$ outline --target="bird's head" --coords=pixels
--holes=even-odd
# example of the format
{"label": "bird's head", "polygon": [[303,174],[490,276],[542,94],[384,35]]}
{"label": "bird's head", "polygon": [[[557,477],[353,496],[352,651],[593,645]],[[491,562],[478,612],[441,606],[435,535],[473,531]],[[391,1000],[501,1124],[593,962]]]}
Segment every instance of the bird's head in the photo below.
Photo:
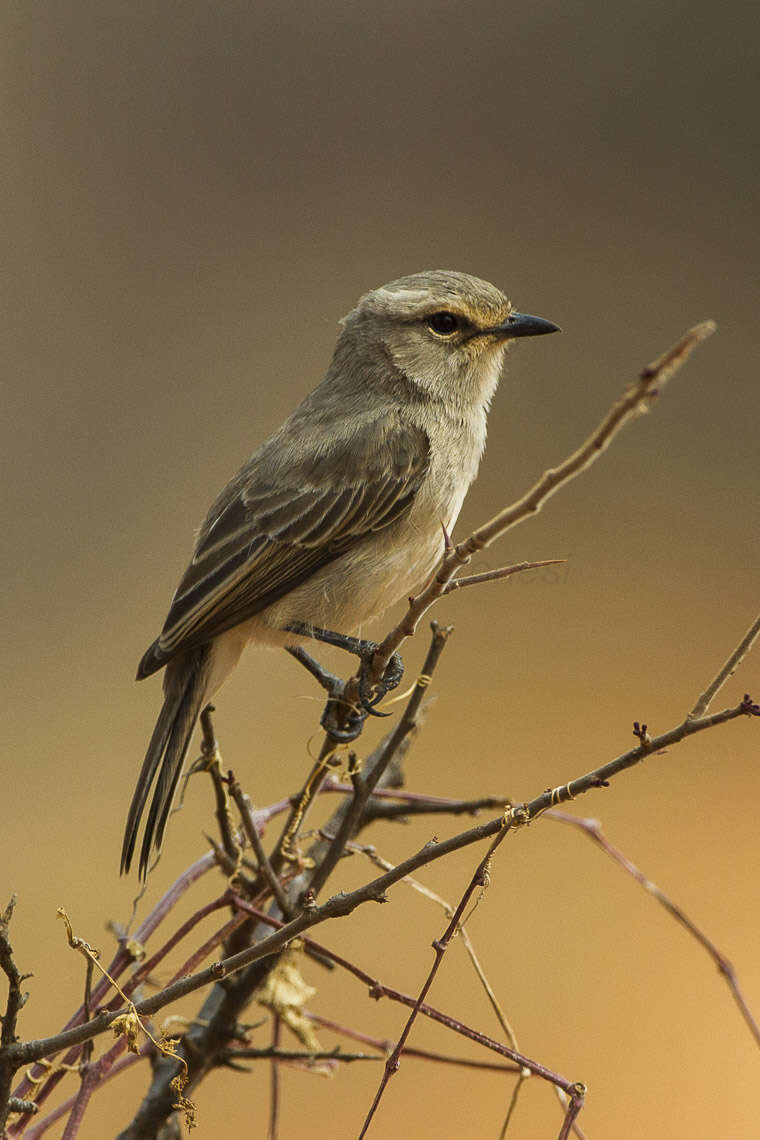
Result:
{"label": "bird's head", "polygon": [[406,276],[367,293],[344,319],[342,340],[352,342],[365,360],[376,356],[378,368],[388,360],[412,382],[432,397],[469,405],[488,403],[498,380],[505,349],[514,338],[558,331],[558,326],[546,320],[516,312],[504,293],[490,283],[462,272],[437,270]]}

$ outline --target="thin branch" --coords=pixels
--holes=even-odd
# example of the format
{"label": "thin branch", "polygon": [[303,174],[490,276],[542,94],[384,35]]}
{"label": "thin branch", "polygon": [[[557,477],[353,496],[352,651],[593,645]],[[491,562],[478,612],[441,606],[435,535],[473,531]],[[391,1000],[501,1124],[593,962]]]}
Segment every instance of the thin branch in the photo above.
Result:
{"label": "thin branch", "polygon": [[586,1089],[582,1086],[578,1086],[569,1096],[570,1101],[564,1121],[557,1140],[567,1140],[575,1126],[576,1119],[582,1108],[584,1103]]}
{"label": "thin branch", "polygon": [[738,705],[698,719],[686,719],[681,724],[657,737],[649,737],[646,726],[634,721],[634,734],[639,740],[639,745],[611,761],[563,786],[547,791],[528,804],[516,806],[513,811],[523,822],[529,822],[545,810],[570,801],[594,788],[605,787],[614,776],[639,763],[647,757],[683,740],[694,734],[743,716],[760,716],[760,709],[746,693],[744,698]]}
{"label": "thin branch", "polygon": [[[124,995],[129,996],[148,979],[155,969],[182,940],[202,921],[211,914],[218,910],[229,906],[229,898],[224,894],[206,904],[189,917],[161,947],[149,958],[143,961],[122,987]],[[120,997],[118,993],[108,1004],[120,1003]]]}
{"label": "thin branch", "polygon": [[305,1060],[309,1061],[330,1060],[341,1062],[366,1061],[379,1061],[383,1058],[377,1054],[357,1053],[345,1053],[339,1047],[335,1049],[312,1052],[305,1050],[289,1050],[279,1047],[272,1046],[263,1048],[243,1047],[229,1049],[225,1055],[225,1059],[271,1059],[275,1064],[280,1061]]}
{"label": "thin branch", "polygon": [[744,658],[751,649],[760,632],[760,616],[759,614],[742,640],[730,655],[713,680],[700,696],[689,715],[690,719],[697,719],[704,715],[717,693],[738,668]]}
{"label": "thin branch", "polygon": [[500,568],[462,577],[452,578],[444,588],[441,596],[445,596],[459,589],[464,587],[507,578],[515,574],[553,565],[565,564],[567,560],[563,559],[550,559],[509,565]]}
{"label": "thin branch", "polygon": [[268,885],[282,914],[288,916],[293,912],[284,890],[268,859],[256,826],[250,804],[234,774],[230,769],[227,778],[228,789],[239,811],[244,830],[254,852],[260,873]]}
{"label": "thin branch", "polygon": [[[72,1110],[79,1094],[77,1092],[24,1132],[24,1140],[37,1140],[59,1120]],[[107,1081],[116,1077],[125,1069],[145,1059],[147,1048],[138,1054],[129,1054],[121,1059],[111,1066],[102,1075],[98,1088],[102,1087]],[[125,1046],[122,1039],[111,1048],[113,1052],[123,1053]]]}
{"label": "thin branch", "polygon": [[295,798],[291,798],[291,808],[270,860],[270,864],[274,877],[278,876],[284,866],[297,861],[297,855],[293,850],[293,842],[304,821],[308,809],[319,794],[328,775],[330,764],[339,748],[329,734],[325,733],[318,757],[311,769],[300,792]]}
{"label": "thin branch", "polygon": [[[481,810],[500,808],[506,803],[508,797],[491,795],[471,800],[465,800],[393,788],[375,788],[371,797],[379,802],[396,802],[401,806],[407,806],[413,814],[418,808],[423,814],[429,811],[454,814],[468,814],[477,815]],[[321,790],[321,794],[333,794],[352,795],[352,789],[342,782],[328,778]]]}
{"label": "thin branch", "polygon": [[[456,933],[461,939],[474,970],[499,1023],[511,1047],[515,1050],[519,1050],[516,1034],[504,1012],[480,962],[465,924],[461,922]],[[456,910],[449,902],[410,874],[403,881],[424,897],[438,905],[450,920]],[[375,865],[384,870],[389,870],[395,865],[380,856],[372,846],[353,844],[352,848],[363,854]]]}
{"label": "thin branch", "polygon": [[215,812],[224,851],[231,861],[237,865],[240,854],[230,816],[228,795],[222,772],[222,759],[219,745],[213,725],[212,717],[215,707],[208,703],[201,713],[200,722],[202,732],[201,757],[194,770],[206,770],[211,778],[214,790],[216,808]]}
{"label": "thin branch", "polygon": [[654,883],[629,859],[604,836],[599,820],[578,817],[552,809],[546,813],[546,817],[579,828],[611,858],[616,862],[665,908],[668,913],[689,932],[711,957],[728,984],[737,1006],[758,1046],[760,1046],[760,1026],[751,1011],[741,990],[734,967],[728,959],[696,924]]}
{"label": "thin branch", "polygon": [[32,975],[23,975],[16,965],[9,937],[9,930],[17,898],[12,895],[5,909],[0,915],[0,968],[7,978],[8,984],[8,993],[4,1013],[1,1019],[2,1027],[0,1034],[0,1135],[4,1134],[4,1129],[10,1109],[10,1094],[15,1068],[9,1056],[9,1051],[17,1040],[16,1031],[19,1014],[26,1000],[21,988],[23,981]]}
{"label": "thin branch", "polygon": [[[365,815],[367,821],[402,819],[419,815],[464,815],[477,816],[482,810],[495,810],[503,807],[506,801],[506,797],[489,796],[471,800],[457,800],[412,793],[389,793],[387,797],[382,798],[374,792],[367,805]],[[334,789],[322,789],[328,791]]]}
{"label": "thin branch", "polygon": [[521,1070],[520,1075],[514,1085],[505,1116],[499,1135],[499,1140],[505,1140],[509,1126],[516,1111],[519,1095],[524,1084],[529,1075],[528,1070]]}
{"label": "thin branch", "polygon": [[98,1070],[95,1065],[87,1064],[83,1069],[81,1076],[81,1084],[66,1124],[61,1140],[74,1140],[78,1133],[91,1097],[99,1082]]}
{"label": "thin branch", "polygon": [[506,836],[506,829],[502,829],[493,839],[485,855],[476,869],[456,908],[446,929],[441,937],[433,942],[434,960],[396,1045],[392,1053],[386,1062],[379,1087],[365,1119],[359,1138],[361,1140],[366,1134],[390,1079],[397,1072],[400,1065],[400,1058],[412,1027],[430,989],[450,943],[458,930],[467,905],[477,889],[485,887],[487,883],[493,854]]}
{"label": "thin branch", "polygon": [[272,1043],[270,1055],[272,1059],[270,1067],[270,1106],[268,1140],[278,1140],[279,1127],[280,1091],[279,1066],[275,1058],[279,1050],[281,1031],[281,1018],[275,1013],[273,1017],[273,1030]]}
{"label": "thin branch", "polygon": [[[502,1007],[479,959],[465,924],[461,922],[455,932],[460,938],[472,965],[511,1048],[516,1051],[520,1051],[516,1035]],[[520,1069],[511,1095],[507,1112],[500,1133],[500,1140],[504,1140],[511,1120],[516,1108],[520,1091],[525,1081],[531,1075],[528,1069]],[[448,918],[452,918],[455,908],[446,900],[412,876],[408,876],[404,881],[419,893],[441,907]],[[359,849],[376,865],[387,870],[394,865],[378,855],[373,847],[365,846]],[[408,1053],[408,1047],[403,1047],[402,1053]]]}
{"label": "thin branch", "polygon": [[[456,1057],[438,1052],[406,1046],[403,1052],[405,1057],[439,1063],[494,1072],[513,1074],[521,1072],[520,1067],[512,1063],[506,1064],[482,1061],[471,1058]],[[334,1032],[376,1048],[386,1055],[390,1053],[395,1045],[393,1041],[374,1037],[350,1027],[344,1026],[318,1014],[305,1010],[303,1015],[318,1025]]]}

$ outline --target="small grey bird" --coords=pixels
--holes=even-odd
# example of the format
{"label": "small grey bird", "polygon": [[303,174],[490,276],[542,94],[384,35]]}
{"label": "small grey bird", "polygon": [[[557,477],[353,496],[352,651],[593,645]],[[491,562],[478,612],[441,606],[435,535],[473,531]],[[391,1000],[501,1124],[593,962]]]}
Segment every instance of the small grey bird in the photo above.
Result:
{"label": "small grey bird", "polygon": [[345,318],[325,379],[251,457],[216,499],[198,533],[192,560],[176,591],[164,627],[139,664],[138,680],[164,667],[164,703],[149,744],[128,814],[121,861],[122,872],[130,869],[141,817],[154,779],[155,785],[140,852],[140,873],[144,876],[153,845],[159,849],[191,737],[200,714],[250,643],[292,647],[312,637],[341,644],[340,634],[355,633],[426,579],[436,566],[476,472],[485,446],[487,412],[500,376],[505,350],[511,339],[559,331],[550,321],[515,312],[505,294],[487,282],[457,271],[430,271],[407,276],[367,293]]}

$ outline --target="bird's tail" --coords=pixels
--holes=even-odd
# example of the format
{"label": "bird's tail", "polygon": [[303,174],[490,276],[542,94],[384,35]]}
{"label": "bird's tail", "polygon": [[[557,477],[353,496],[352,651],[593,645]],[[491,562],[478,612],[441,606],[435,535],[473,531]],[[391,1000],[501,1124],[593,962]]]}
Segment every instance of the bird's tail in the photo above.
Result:
{"label": "bird's tail", "polygon": [[145,877],[153,846],[160,849],[166,825],[195,724],[204,705],[209,673],[208,665],[209,647],[205,646],[176,657],[168,664],[164,684],[164,702],[150,741],[129,810],[122,849],[121,873],[129,872],[134,852],[140,822],[151,786],[158,771],[142,842],[139,866],[140,877]]}

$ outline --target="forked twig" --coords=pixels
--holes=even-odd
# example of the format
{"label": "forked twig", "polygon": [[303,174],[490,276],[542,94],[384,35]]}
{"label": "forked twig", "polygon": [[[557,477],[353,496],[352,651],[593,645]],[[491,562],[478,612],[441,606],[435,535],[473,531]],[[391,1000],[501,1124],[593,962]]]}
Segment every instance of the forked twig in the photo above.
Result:
{"label": "forked twig", "polygon": [[697,719],[704,715],[717,693],[736,670],[751,649],[760,632],[760,613],[739,644],[729,656],[712,681],[700,696],[689,715],[690,719]]}

